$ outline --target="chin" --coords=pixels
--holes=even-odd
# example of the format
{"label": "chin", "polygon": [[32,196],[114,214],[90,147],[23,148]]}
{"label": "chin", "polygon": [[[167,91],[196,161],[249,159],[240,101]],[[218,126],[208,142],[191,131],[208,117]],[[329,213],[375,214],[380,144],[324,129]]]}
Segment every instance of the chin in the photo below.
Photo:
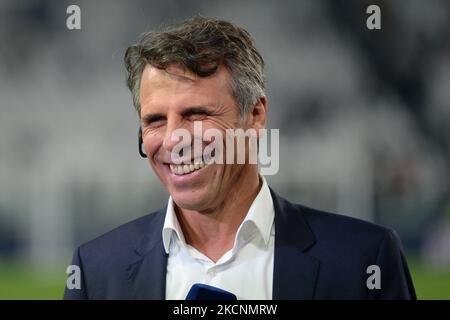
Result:
{"label": "chin", "polygon": [[184,209],[196,211],[200,211],[206,209],[212,201],[212,195],[208,192],[192,192],[190,189],[185,191],[179,192],[176,191],[171,193],[172,198],[176,205]]}

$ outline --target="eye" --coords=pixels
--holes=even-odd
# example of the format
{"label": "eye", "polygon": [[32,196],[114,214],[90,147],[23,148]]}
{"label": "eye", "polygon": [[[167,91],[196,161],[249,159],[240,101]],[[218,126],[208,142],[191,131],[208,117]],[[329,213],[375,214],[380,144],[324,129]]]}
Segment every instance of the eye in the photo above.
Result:
{"label": "eye", "polygon": [[211,115],[205,110],[194,110],[187,112],[185,115],[185,117],[191,120],[201,119],[205,117]]}
{"label": "eye", "polygon": [[148,116],[143,119],[143,123],[144,127],[158,127],[164,124],[166,120],[167,119],[163,116],[161,115],[150,115],[152,116]]}

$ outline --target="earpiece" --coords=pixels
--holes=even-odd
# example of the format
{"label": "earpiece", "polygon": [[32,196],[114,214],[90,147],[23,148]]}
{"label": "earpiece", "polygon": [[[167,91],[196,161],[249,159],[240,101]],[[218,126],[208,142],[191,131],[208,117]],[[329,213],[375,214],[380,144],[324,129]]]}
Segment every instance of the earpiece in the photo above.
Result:
{"label": "earpiece", "polygon": [[139,127],[138,136],[138,148],[140,156],[144,158],[147,158],[147,155],[143,152],[142,147],[143,142],[142,133],[142,129],[143,128]]}

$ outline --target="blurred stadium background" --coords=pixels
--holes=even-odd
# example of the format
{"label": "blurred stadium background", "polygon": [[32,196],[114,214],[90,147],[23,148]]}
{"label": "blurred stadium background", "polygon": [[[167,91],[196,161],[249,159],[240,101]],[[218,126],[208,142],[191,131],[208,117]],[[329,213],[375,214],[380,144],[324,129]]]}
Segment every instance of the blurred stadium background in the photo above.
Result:
{"label": "blurred stadium background", "polygon": [[[0,299],[61,299],[65,281],[65,270],[75,246],[132,219],[157,209],[165,203],[167,196],[145,161],[138,156],[136,145],[138,119],[132,107],[130,95],[125,86],[125,73],[122,60],[125,49],[144,31],[199,14],[227,19],[245,27],[253,34],[266,62],[270,110],[269,128],[280,128],[280,172],[268,178],[269,183],[284,196],[303,204],[368,220],[394,228],[401,237],[408,256],[419,299],[450,299],[450,4],[447,0],[415,1],[309,0],[275,1],[181,1],[170,0],[88,1],[0,0]],[[366,27],[366,7],[378,3],[382,14],[382,31],[369,31]],[[81,31],[71,31],[66,28],[66,9],[71,3],[81,6]]]}

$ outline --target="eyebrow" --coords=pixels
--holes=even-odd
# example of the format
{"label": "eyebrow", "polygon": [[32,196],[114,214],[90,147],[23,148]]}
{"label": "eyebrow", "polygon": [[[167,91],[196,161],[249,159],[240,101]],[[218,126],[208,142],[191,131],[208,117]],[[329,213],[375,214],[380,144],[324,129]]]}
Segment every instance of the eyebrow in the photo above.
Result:
{"label": "eyebrow", "polygon": [[186,116],[192,114],[198,113],[202,113],[211,114],[212,112],[211,108],[210,106],[202,105],[197,105],[193,106],[190,106],[183,110],[182,115],[182,116]]}

